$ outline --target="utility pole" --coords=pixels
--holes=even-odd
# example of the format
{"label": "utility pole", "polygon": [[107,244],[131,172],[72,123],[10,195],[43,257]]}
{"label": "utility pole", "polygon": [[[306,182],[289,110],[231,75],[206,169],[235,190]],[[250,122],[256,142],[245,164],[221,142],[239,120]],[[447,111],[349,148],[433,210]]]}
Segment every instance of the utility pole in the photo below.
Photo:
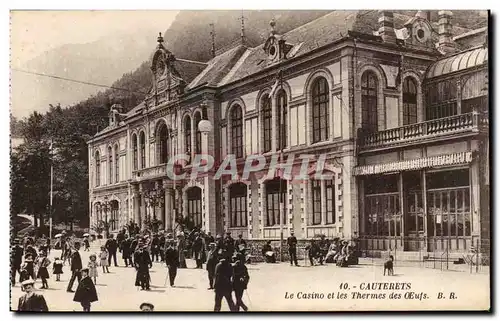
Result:
{"label": "utility pole", "polygon": [[54,174],[53,167],[53,139],[51,139],[50,148],[50,161],[51,165],[50,170],[50,191],[49,212],[49,240],[53,239],[52,238],[52,231],[53,217],[52,219],[53,213],[53,178]]}

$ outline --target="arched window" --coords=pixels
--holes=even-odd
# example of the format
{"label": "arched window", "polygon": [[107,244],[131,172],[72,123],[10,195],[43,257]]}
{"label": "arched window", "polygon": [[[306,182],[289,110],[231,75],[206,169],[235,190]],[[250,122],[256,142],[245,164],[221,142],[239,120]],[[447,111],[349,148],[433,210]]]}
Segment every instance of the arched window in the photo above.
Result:
{"label": "arched window", "polygon": [[101,170],[101,164],[100,155],[99,151],[96,151],[95,156],[95,166],[96,170],[95,171],[95,185],[96,187],[100,186]]}
{"label": "arched window", "polygon": [[[287,222],[287,217],[286,213],[287,205],[286,199],[287,181],[277,178],[276,179],[270,180],[265,183],[266,203],[266,215],[265,226],[273,226],[280,225],[280,219],[281,215],[280,210],[280,201],[284,203],[283,214],[283,222]],[[281,197],[279,196],[281,191]]]}
{"label": "arched window", "polygon": [[405,77],[403,84],[403,125],[413,124],[417,122],[417,85],[414,79],[410,77]]}
{"label": "arched window", "polygon": [[327,81],[324,77],[320,77],[314,80],[312,87],[312,117],[313,139],[313,143],[324,141],[328,139],[329,125],[328,121],[329,115],[328,111],[329,99],[329,89]]}
{"label": "arched window", "polygon": [[361,105],[362,113],[362,118],[361,123],[363,128],[365,132],[376,132],[378,129],[377,99],[377,79],[374,73],[370,71],[366,71],[362,76],[361,83],[362,107]]}
{"label": "arched window", "polygon": [[110,207],[111,213],[110,211],[111,216],[109,222],[108,221],[111,230],[117,230],[118,226],[119,212],[119,205],[118,201],[114,200],[113,199],[110,203]]}
{"label": "arched window", "polygon": [[184,140],[185,150],[186,154],[191,155],[191,118],[188,116],[187,116],[184,121]]}
{"label": "arched window", "polygon": [[487,82],[488,75],[486,70],[482,70],[473,74],[472,73],[462,85],[461,108],[461,114],[468,113],[473,111],[482,112],[486,112],[488,109],[488,102],[487,95],[488,91]]}
{"label": "arched window", "polygon": [[201,154],[202,152],[202,139],[201,132],[198,127],[199,123],[201,120],[201,114],[198,112],[196,112],[194,117],[195,131],[196,134],[195,139],[195,153],[197,154]]}
{"label": "arched window", "polygon": [[108,184],[112,184],[113,182],[113,154],[111,146],[109,147],[108,148]]}
{"label": "arched window", "polygon": [[232,107],[230,118],[231,118],[231,149],[236,158],[240,158],[243,157],[243,128],[242,109],[238,104]]}
{"label": "arched window", "polygon": [[133,170],[137,170],[138,168],[138,148],[137,135],[135,134],[133,135],[132,136],[133,156]]}
{"label": "arched window", "polygon": [[191,222],[194,227],[202,227],[202,195],[200,187],[192,187],[187,190],[187,210],[188,218]]}
{"label": "arched window", "polygon": [[[276,119],[277,119],[276,123],[277,133],[277,148],[282,149],[287,148],[287,128],[288,130],[287,123],[287,108],[288,110],[286,92],[282,89],[277,96],[277,106],[276,111],[277,115]],[[281,121],[281,117],[284,119]]]}
{"label": "arched window", "polygon": [[119,167],[119,159],[120,161],[119,154],[119,149],[118,145],[115,145],[114,147],[115,165],[115,183],[118,183],[120,180],[119,174],[120,176]]}
{"label": "arched window", "polygon": [[269,152],[272,147],[272,110],[271,101],[270,97],[266,93],[261,100],[262,123],[263,137],[263,142],[264,152]]}
{"label": "arched window", "polygon": [[230,186],[229,191],[229,207],[230,223],[230,227],[247,227],[247,185],[243,183],[237,183]]}
{"label": "arched window", "polygon": [[141,158],[140,165],[141,169],[144,169],[146,166],[146,149],[145,134],[146,133],[142,132],[140,134],[140,148]]}
{"label": "arched window", "polygon": [[158,130],[157,137],[157,155],[158,163],[160,164],[164,164],[168,162],[169,151],[168,148],[168,141],[169,139],[168,134],[168,130],[167,126],[163,123],[159,128]]}

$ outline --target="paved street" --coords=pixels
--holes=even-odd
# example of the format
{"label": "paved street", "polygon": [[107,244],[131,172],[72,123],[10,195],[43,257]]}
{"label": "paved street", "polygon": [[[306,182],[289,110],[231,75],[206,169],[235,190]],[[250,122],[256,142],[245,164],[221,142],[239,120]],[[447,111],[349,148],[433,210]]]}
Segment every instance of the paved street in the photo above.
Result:
{"label": "paved street", "polygon": [[[309,267],[292,267],[287,264],[260,264],[249,265],[250,281],[248,293],[244,295],[244,300],[252,311],[285,310],[291,311],[306,310],[351,310],[355,308],[367,310],[378,309],[443,309],[448,308],[475,309],[488,307],[489,276],[485,274],[473,274],[413,267],[395,267],[395,277],[382,276],[382,267],[364,264],[347,268],[339,268],[332,265]],[[99,301],[92,304],[92,311],[138,311],[140,303],[147,301],[153,303],[157,311],[209,311],[213,309],[214,292],[207,290],[208,284],[206,270],[193,269],[195,262],[188,260],[188,269],[179,269],[175,289],[165,285],[166,268],[160,263],[155,263],[151,272],[152,282],[152,291],[140,291],[134,286],[135,269],[122,267],[110,267],[111,274],[103,274],[100,269],[97,283]],[[72,300],[74,295],[65,291],[70,275],[69,267],[66,265],[60,282],[56,282],[53,277],[49,282],[50,290],[36,290],[45,295],[50,311],[81,311],[81,306]],[[351,299],[355,290],[362,294],[399,293],[413,292],[417,294],[423,291],[432,300],[425,303],[417,299],[404,299],[397,300],[366,298],[360,294],[356,300]],[[364,282],[411,282],[411,290],[407,291],[359,291]],[[17,300],[23,294],[17,284],[11,291],[13,309],[17,307]],[[324,299],[311,299],[297,298],[305,293],[324,293]],[[436,300],[440,290],[448,297],[450,292],[455,292],[457,299],[452,300],[446,299]],[[339,291],[348,294],[347,299],[328,299],[328,294],[333,292],[336,297]],[[85,266],[88,261],[89,252],[80,251]],[[341,283],[347,283],[348,289],[340,291]],[[59,255],[61,251],[52,251],[51,257]],[[285,299],[286,294],[294,294],[294,298]],[[224,300],[222,310],[229,310]],[[118,264],[124,265],[120,257]],[[98,251],[95,246],[92,251]],[[39,280],[36,287],[41,285]]]}

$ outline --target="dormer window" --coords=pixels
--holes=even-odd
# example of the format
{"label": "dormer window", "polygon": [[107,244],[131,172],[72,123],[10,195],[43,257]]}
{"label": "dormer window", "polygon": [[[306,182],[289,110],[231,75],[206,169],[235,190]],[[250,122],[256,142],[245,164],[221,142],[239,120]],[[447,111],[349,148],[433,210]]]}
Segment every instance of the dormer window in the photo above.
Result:
{"label": "dormer window", "polygon": [[269,37],[264,45],[264,50],[268,56],[268,64],[275,63],[287,58],[287,55],[293,47],[293,45],[287,43],[282,35],[278,35],[275,30],[275,26],[276,24],[274,20],[271,20],[270,24],[271,28],[271,32]]}

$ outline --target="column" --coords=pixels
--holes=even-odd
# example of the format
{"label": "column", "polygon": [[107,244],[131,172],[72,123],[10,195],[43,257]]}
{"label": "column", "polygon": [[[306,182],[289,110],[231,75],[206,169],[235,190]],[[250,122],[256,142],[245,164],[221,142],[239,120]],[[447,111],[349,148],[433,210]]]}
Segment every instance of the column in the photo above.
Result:
{"label": "column", "polygon": [[[406,213],[404,205],[404,194],[405,196],[404,189],[403,178],[403,174],[401,171],[398,175],[398,179],[399,201],[399,205],[401,213],[401,235],[403,240],[404,240],[405,234],[405,219]],[[397,245],[398,241],[399,240],[395,239],[396,245],[396,249],[398,245],[398,243]],[[393,224],[392,220],[389,224]]]}
{"label": "column", "polygon": [[[208,173],[204,178],[204,189],[202,197],[204,197],[205,211],[205,216],[204,229],[207,233],[209,231],[215,234],[216,232],[216,191],[215,180]],[[206,155],[209,154],[213,154],[214,148],[214,141],[213,136],[209,138],[207,133],[202,133],[202,153]]]}
{"label": "column", "polygon": [[139,188],[140,200],[140,215],[138,224],[142,229],[146,216],[146,204],[144,194],[144,190],[142,184],[141,184]]}
{"label": "column", "polygon": [[164,228],[166,232],[172,232],[173,217],[172,204],[172,190],[171,188],[167,186],[167,181],[165,180],[163,181],[164,197],[165,200],[164,205]]}
{"label": "column", "polygon": [[139,200],[140,195],[139,190],[137,186],[134,187],[133,203],[134,221],[136,223],[140,225],[140,198]]}
{"label": "column", "polygon": [[426,173],[425,169],[421,171],[421,184],[422,198],[422,202],[424,221],[424,244],[420,243],[419,247],[422,249],[426,249],[427,248],[428,240],[428,224],[427,203],[427,196],[426,177]]}

